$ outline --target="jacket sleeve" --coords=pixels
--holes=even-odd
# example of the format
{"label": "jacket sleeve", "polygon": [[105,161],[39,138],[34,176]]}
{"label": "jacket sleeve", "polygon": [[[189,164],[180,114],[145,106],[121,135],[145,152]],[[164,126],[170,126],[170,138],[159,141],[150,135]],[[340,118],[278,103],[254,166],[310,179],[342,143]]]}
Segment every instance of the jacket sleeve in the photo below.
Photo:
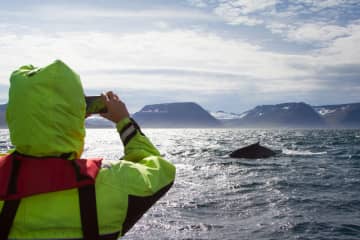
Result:
{"label": "jacket sleeve", "polygon": [[132,119],[126,118],[118,123],[116,127],[122,141],[124,145],[124,150],[125,154],[124,159],[134,162],[139,162],[143,159],[150,156],[160,156],[160,154],[156,148],[142,132],[137,123]]}
{"label": "jacket sleeve", "polygon": [[126,216],[123,223],[121,235],[123,235],[137,222],[146,211],[170,189],[174,181],[175,175],[175,166],[161,157],[159,152],[146,136],[141,132],[140,128],[133,119],[127,118],[117,124],[117,129],[124,145],[124,151],[125,155],[120,162],[112,165],[107,171],[106,175],[111,178],[116,178],[118,183],[115,187],[125,195],[127,195],[127,207]]}
{"label": "jacket sleeve", "polygon": [[[173,164],[162,158],[159,152],[149,139],[144,135],[136,122],[133,119],[127,118],[117,124],[117,130],[124,145],[124,151],[123,164],[130,164],[137,172],[141,174],[142,182],[144,179],[145,187],[144,192],[139,191],[138,194],[144,195],[152,194],[158,191],[165,186],[170,184],[174,181],[175,175],[175,168]],[[128,170],[129,174],[132,170]]]}

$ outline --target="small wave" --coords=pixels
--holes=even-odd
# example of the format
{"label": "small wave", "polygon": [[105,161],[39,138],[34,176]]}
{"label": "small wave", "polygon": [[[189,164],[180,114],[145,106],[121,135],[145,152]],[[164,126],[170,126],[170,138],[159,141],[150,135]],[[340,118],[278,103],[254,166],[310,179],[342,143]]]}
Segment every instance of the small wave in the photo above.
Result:
{"label": "small wave", "polygon": [[296,150],[284,149],[283,148],[282,153],[286,155],[304,156],[323,155],[325,155],[328,153],[324,151],[322,152],[312,152],[308,150]]}
{"label": "small wave", "polygon": [[[221,229],[224,227],[221,225],[216,225],[200,223],[198,224],[192,224],[186,225],[182,227],[179,228],[180,231],[196,230],[197,231],[208,231],[213,229],[213,228],[217,229]],[[191,239],[193,239],[192,237]]]}

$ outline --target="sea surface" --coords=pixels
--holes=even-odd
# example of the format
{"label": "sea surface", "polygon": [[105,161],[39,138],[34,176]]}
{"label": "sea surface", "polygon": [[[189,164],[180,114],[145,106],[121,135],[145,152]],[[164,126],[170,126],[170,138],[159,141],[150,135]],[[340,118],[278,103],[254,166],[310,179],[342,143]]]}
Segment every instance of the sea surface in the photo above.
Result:
{"label": "sea surface", "polygon": [[[174,186],[134,227],[123,239],[130,240],[157,239],[217,239],[224,240],[255,239],[360,239],[360,130],[342,130],[256,129],[252,130],[240,129],[144,129],[145,133],[159,149],[165,158],[174,163],[178,169]],[[123,148],[115,129],[88,129],[87,133],[84,157],[101,156],[108,160],[120,159],[123,155]],[[277,151],[279,155],[266,159],[249,160],[228,158],[228,154],[238,148],[259,141],[266,146]],[[0,130],[0,147],[3,152],[11,147],[7,130]]]}

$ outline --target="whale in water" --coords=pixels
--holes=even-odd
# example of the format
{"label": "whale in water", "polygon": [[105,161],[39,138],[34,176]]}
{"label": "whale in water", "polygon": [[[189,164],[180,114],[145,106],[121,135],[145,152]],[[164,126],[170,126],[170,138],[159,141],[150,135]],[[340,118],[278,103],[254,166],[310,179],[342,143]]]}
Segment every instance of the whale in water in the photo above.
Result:
{"label": "whale in water", "polygon": [[276,155],[276,154],[277,153],[272,150],[263,146],[261,146],[259,142],[252,144],[242,148],[236,150],[231,153],[230,152],[230,157],[235,158],[246,158],[250,159],[267,158]]}

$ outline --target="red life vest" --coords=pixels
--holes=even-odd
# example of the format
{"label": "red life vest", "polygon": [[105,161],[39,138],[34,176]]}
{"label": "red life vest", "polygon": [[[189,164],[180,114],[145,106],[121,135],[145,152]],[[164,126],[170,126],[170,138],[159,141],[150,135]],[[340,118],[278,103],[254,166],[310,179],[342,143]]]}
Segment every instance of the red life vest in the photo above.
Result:
{"label": "red life vest", "polygon": [[[100,239],[96,208],[95,181],[97,175],[101,167],[101,163],[102,159],[83,159],[69,160],[61,158],[51,157],[32,157],[23,155],[16,153],[0,157],[0,201],[5,201],[0,214],[0,224],[1,228],[0,235],[0,240],[7,240],[18,208],[22,198],[38,194],[47,193],[76,188],[78,189],[80,208],[80,213],[82,225],[83,239],[88,240],[96,240]],[[115,239],[117,234],[110,236]]]}
{"label": "red life vest", "polygon": [[19,154],[11,154],[0,157],[0,200],[9,200],[18,199],[29,196],[44,193],[54,192],[64,190],[95,184],[95,179],[101,167],[101,163],[102,159],[98,158],[94,159],[83,159],[69,160],[60,158],[48,157],[32,157]]}

